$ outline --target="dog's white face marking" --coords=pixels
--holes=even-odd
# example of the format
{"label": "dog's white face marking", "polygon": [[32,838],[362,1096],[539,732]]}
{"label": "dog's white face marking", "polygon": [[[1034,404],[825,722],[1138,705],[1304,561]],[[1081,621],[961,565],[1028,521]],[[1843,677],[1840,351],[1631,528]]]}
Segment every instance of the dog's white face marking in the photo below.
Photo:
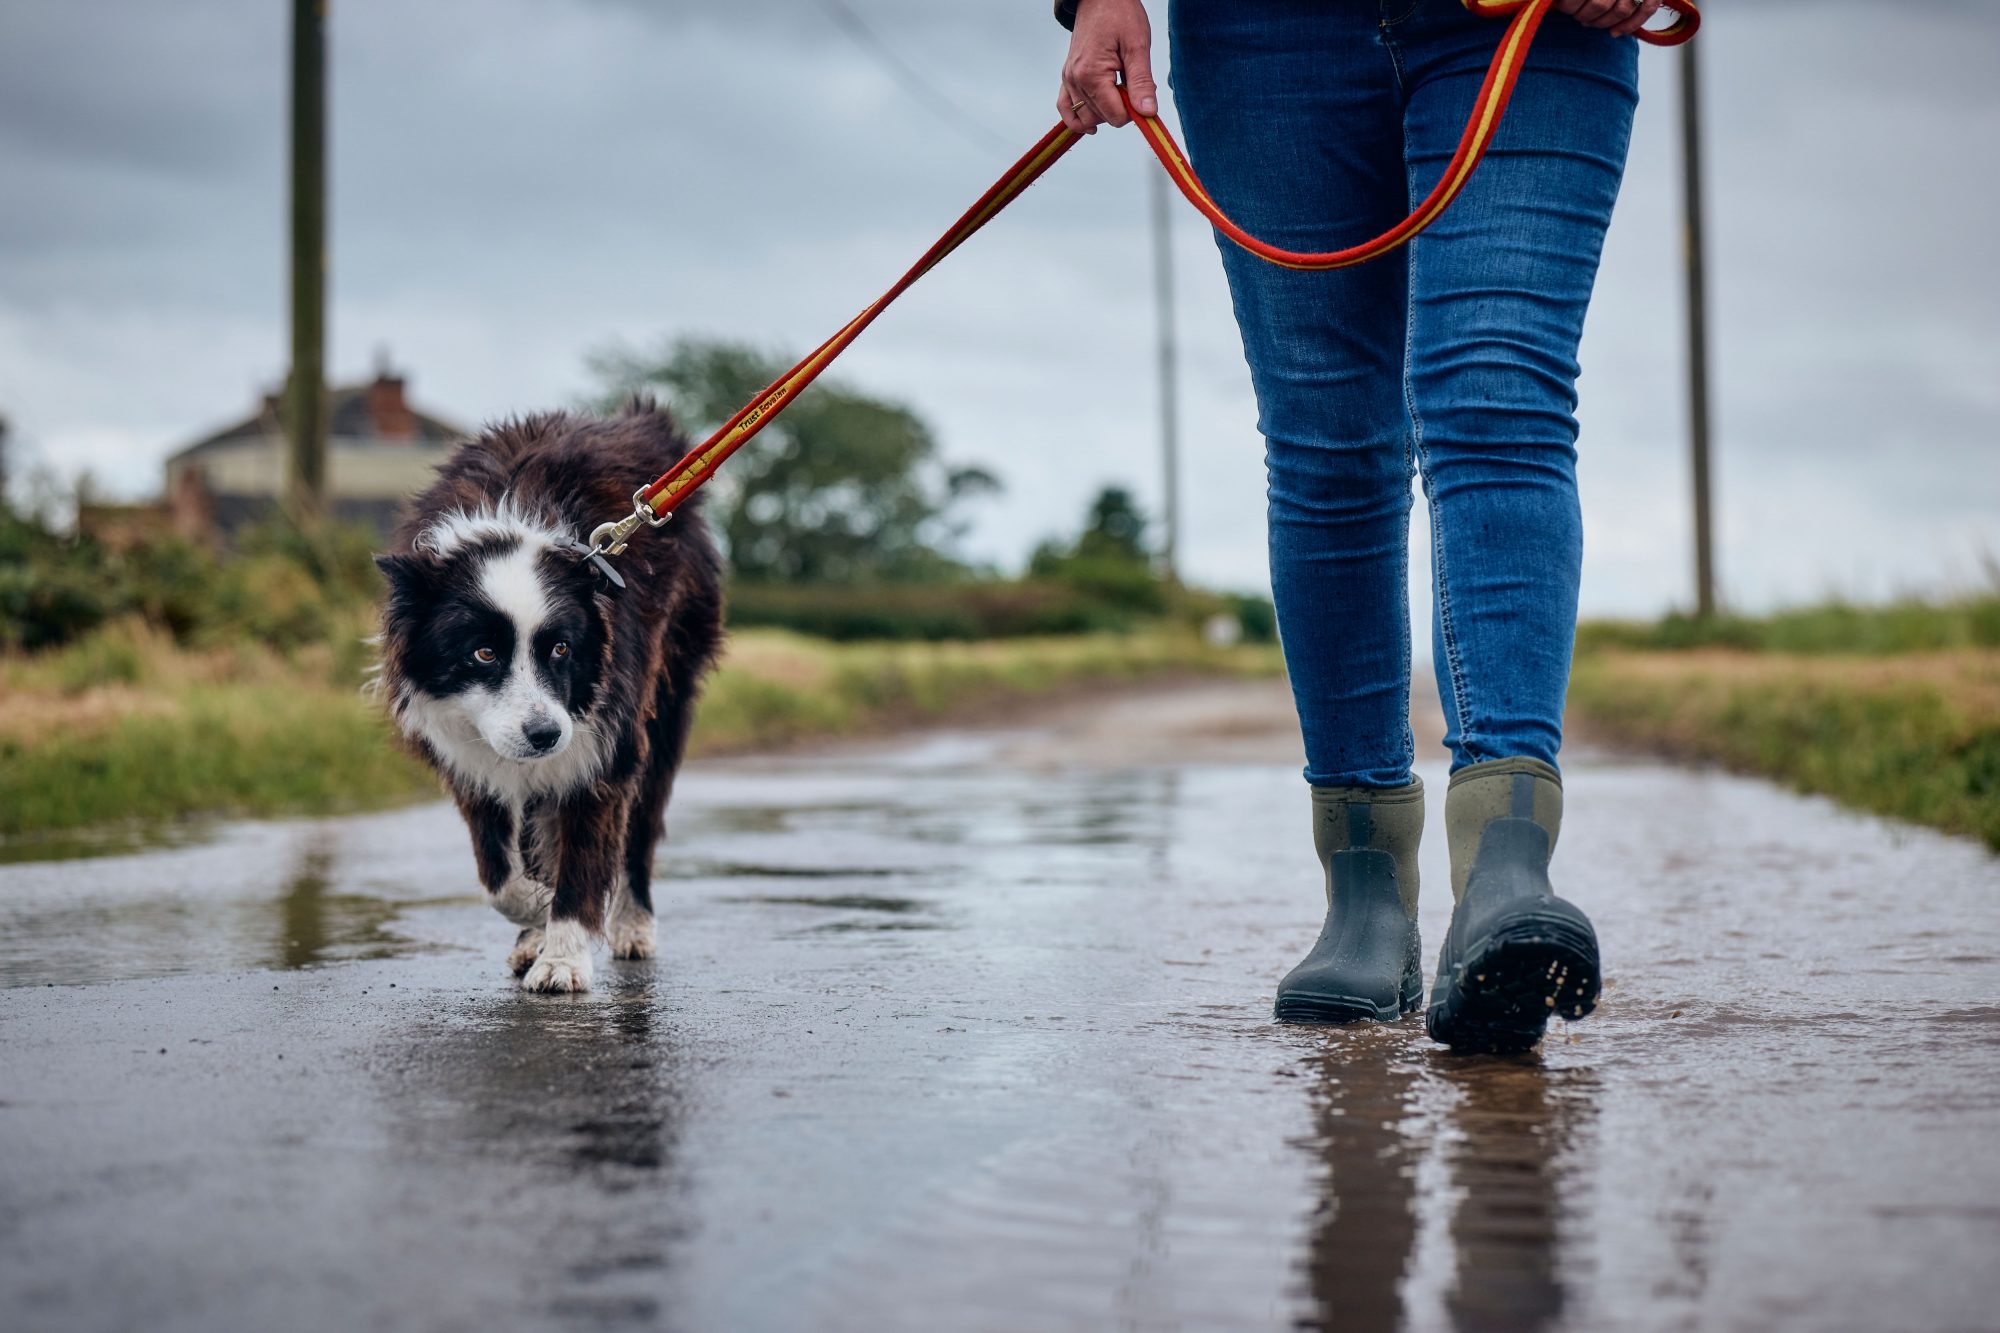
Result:
{"label": "dog's white face marking", "polygon": [[509,803],[518,815],[523,803],[534,796],[577,789],[595,779],[606,759],[603,734],[588,718],[580,723],[570,718],[572,740],[558,754],[531,760],[507,759],[496,752],[465,706],[463,695],[437,699],[405,686],[396,711],[396,721],[408,735],[424,741],[454,778]]}
{"label": "dog's white face marking", "polygon": [[[452,645],[453,661],[480,653],[476,682],[434,691],[406,678],[398,686],[393,715],[406,734],[425,742],[453,776],[516,806],[545,792],[572,790],[594,779],[606,760],[604,738],[590,716],[571,716],[565,693],[543,659],[554,648],[546,629],[558,606],[542,572],[544,557],[567,546],[567,534],[555,523],[523,513],[508,500],[495,507],[446,515],[426,529],[415,544],[419,551],[441,559],[460,557],[471,562],[452,575],[472,603],[499,623],[488,636],[461,633]],[[469,547],[490,543],[495,549],[471,552]]]}
{"label": "dog's white face marking", "polygon": [[560,547],[573,539],[573,532],[568,527],[523,509],[509,494],[496,503],[470,510],[456,509],[441,515],[427,526],[414,542],[416,549],[444,558],[477,541],[521,537],[529,544]]}
{"label": "dog's white face marking", "polygon": [[539,559],[545,547],[525,541],[485,562],[478,577],[481,594],[514,626],[512,652],[506,676],[498,687],[477,686],[455,697],[488,746],[502,759],[539,763],[560,755],[571,744],[576,728],[562,702],[549,689],[538,671],[536,634],[549,612],[548,597],[540,576]]}

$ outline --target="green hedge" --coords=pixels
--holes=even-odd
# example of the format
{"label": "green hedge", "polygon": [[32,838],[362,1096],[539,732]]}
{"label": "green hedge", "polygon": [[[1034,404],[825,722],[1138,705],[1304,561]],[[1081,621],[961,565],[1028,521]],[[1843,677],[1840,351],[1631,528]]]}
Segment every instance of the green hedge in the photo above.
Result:
{"label": "green hedge", "polygon": [[[149,826],[193,814],[319,814],[376,807],[438,792],[437,779],[395,746],[380,704],[357,693],[359,658],[323,651],[283,655],[260,648],[181,650],[163,635],[122,622],[62,650],[0,664],[0,857],[9,854],[8,843],[61,831],[110,825]],[[1274,647],[1217,647],[1185,631],[961,643],[828,644],[768,630],[736,635],[721,669],[708,681],[692,740],[697,754],[738,751],[907,723],[1075,685],[1188,675],[1269,676],[1282,670]]]}
{"label": "green hedge", "polygon": [[[1569,705],[1602,733],[1631,744],[1773,778],[1803,791],[1825,794],[1854,807],[1976,837],[2000,851],[2000,720],[1968,675],[1911,671],[1907,680],[1885,680],[1878,660],[1751,656],[1734,668],[1725,655],[1683,656],[1603,652],[1579,660],[1571,684]],[[2000,661],[1994,662],[1986,679],[2000,682]]]}
{"label": "green hedge", "polygon": [[312,684],[198,687],[176,695],[168,709],[121,718],[113,725],[63,729],[30,741],[0,731],[0,839],[31,833],[131,822],[152,823],[197,814],[331,813],[380,807],[439,790],[436,779],[393,745],[380,707],[349,690],[334,691]]}
{"label": "green hedge", "polygon": [[179,540],[161,540],[133,550],[118,550],[0,509],[0,651],[44,651],[71,643],[114,621],[137,619],[187,645],[247,638],[283,650],[322,641],[343,623],[343,614],[372,605],[381,584],[371,557],[376,538],[363,530],[331,524],[307,534],[277,520],[245,530],[226,557]]}
{"label": "green hedge", "polygon": [[1217,613],[1235,616],[1245,642],[1266,643],[1275,639],[1275,619],[1268,599],[1201,592],[1150,579],[1117,585],[1046,580],[819,586],[735,582],[729,591],[729,621],[734,627],[783,629],[831,641],[962,641],[1130,631],[1165,621],[1195,628]]}
{"label": "green hedge", "polygon": [[1611,647],[1639,651],[1668,651],[1712,647],[1776,653],[1885,655],[1898,653],[2000,647],[2000,592],[1941,602],[1910,599],[1877,607],[1838,602],[1786,610],[1762,618],[1723,614],[1706,620],[1676,613],[1656,622],[1594,621],[1579,626],[1577,646],[1580,655]]}

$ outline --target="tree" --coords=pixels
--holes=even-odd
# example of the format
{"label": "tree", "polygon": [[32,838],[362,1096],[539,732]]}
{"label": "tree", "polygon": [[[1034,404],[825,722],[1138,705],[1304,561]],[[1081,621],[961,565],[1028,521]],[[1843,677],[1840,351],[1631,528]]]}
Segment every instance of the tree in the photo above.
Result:
{"label": "tree", "polygon": [[1109,486],[1100,491],[1088,508],[1082,530],[1072,543],[1046,539],[1032,553],[1028,568],[1029,577],[1066,583],[1113,607],[1152,614],[1166,610],[1169,590],[1152,568],[1144,542],[1146,522],[1126,487]]}
{"label": "tree", "polygon": [[1053,538],[1041,542],[1030,557],[1029,574],[1038,577],[1060,577],[1079,567],[1117,569],[1121,577],[1131,572],[1123,567],[1136,566],[1142,571],[1150,569],[1145,542],[1146,519],[1137,507],[1129,490],[1116,485],[1103,488],[1089,505],[1081,533],[1069,544]]}
{"label": "tree", "polygon": [[1107,486],[1097,495],[1088,512],[1084,529],[1076,543],[1075,554],[1082,558],[1105,559],[1145,563],[1149,557],[1144,544],[1146,520],[1137,508],[1130,491],[1120,486]]}
{"label": "tree", "polygon": [[[965,572],[949,551],[965,527],[952,514],[963,501],[999,490],[1000,482],[984,469],[944,464],[929,426],[910,408],[823,378],[729,461],[708,486],[709,517],[740,578],[792,582],[854,582],[942,578]],[[741,344],[683,337],[653,355],[615,347],[590,358],[609,407],[640,391],[660,394],[684,427],[699,437],[708,434],[785,371],[789,363]]]}

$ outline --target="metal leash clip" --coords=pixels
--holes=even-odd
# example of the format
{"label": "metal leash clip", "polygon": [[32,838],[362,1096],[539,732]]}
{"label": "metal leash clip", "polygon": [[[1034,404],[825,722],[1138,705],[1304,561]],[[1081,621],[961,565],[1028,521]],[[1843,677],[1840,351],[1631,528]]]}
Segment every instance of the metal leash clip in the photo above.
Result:
{"label": "metal leash clip", "polygon": [[645,497],[646,487],[642,486],[633,492],[633,512],[618,521],[603,523],[591,532],[587,558],[600,558],[605,555],[620,556],[626,549],[630,538],[642,525],[653,528],[665,526],[673,516],[672,510],[660,515]]}

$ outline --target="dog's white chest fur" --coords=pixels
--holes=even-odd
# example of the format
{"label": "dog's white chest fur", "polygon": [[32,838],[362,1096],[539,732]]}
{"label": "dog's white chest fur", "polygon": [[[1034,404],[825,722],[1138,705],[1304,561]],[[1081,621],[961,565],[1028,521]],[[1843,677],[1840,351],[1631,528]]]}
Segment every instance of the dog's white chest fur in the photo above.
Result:
{"label": "dog's white chest fur", "polygon": [[477,724],[457,699],[437,700],[407,688],[394,713],[405,734],[426,744],[456,780],[517,808],[529,799],[573,790],[594,780],[603,767],[605,757],[601,733],[589,718],[576,721],[570,743],[559,753],[536,760],[513,760],[500,756],[481,734]]}

